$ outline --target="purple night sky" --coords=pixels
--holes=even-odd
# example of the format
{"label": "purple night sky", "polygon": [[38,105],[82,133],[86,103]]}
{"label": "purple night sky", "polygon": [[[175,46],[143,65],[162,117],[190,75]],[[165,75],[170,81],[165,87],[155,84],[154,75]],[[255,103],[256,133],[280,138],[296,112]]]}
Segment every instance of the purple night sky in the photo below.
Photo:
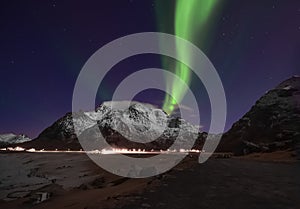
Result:
{"label": "purple night sky", "polygon": [[[77,77],[83,65],[92,54],[103,45],[117,38],[137,32],[159,31],[159,21],[156,16],[157,1],[150,0],[90,1],[33,1],[13,1],[2,1],[0,12],[1,31],[0,36],[1,47],[0,52],[1,88],[0,107],[0,133],[12,132],[17,133],[24,133],[35,138],[40,132],[66,113],[71,111],[71,107],[73,88]],[[217,70],[223,82],[228,104],[228,115],[226,129],[230,128],[233,123],[246,113],[259,97],[282,81],[296,74],[300,74],[300,0],[253,0],[249,1],[233,0],[226,0],[224,4],[213,35],[210,39],[212,46],[209,51],[205,51]],[[161,67],[159,55],[139,55],[122,61],[114,67],[100,87],[97,102],[108,100],[119,82],[128,75],[143,68]],[[193,80],[191,87],[197,94],[197,98],[200,102],[202,124],[206,130],[209,123],[209,103],[205,90],[199,80]],[[148,90],[138,95],[136,99],[157,104],[165,98],[162,92]],[[167,1],[171,11],[174,6],[174,1]],[[170,12],[166,10],[166,18]]]}

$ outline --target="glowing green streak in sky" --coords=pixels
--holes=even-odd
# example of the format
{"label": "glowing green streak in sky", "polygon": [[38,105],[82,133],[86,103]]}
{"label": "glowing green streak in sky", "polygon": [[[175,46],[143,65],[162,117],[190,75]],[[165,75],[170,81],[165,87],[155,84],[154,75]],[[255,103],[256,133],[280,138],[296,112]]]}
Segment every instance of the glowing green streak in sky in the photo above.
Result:
{"label": "glowing green streak in sky", "polygon": [[[205,42],[206,36],[208,32],[206,27],[209,23],[209,19],[211,15],[219,0],[176,0],[175,17],[175,35],[179,37],[187,40],[192,42],[196,39],[197,42]],[[171,113],[174,109],[176,104],[180,103],[184,96],[187,90],[184,86],[174,82],[170,81],[166,81],[167,83],[167,88],[171,88],[172,96],[166,95],[164,101],[163,108],[167,113]],[[189,68],[181,62],[177,62],[175,68],[175,74],[180,78],[189,86],[191,79],[191,73]],[[176,42],[176,53],[180,61],[183,58],[192,62],[190,52],[184,45],[181,46],[179,42]],[[168,82],[172,82],[171,84]]]}

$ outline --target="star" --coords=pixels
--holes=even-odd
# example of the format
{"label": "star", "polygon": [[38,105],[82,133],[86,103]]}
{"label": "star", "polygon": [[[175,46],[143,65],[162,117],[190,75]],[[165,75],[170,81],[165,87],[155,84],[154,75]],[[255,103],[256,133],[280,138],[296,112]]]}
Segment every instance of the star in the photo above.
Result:
{"label": "star", "polygon": [[56,7],[56,1],[53,1],[52,6],[53,8]]}

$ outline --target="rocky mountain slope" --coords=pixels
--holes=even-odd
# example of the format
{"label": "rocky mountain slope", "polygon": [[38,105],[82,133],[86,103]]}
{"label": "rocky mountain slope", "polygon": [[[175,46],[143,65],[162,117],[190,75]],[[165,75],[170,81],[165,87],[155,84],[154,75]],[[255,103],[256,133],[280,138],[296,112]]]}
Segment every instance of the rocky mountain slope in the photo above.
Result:
{"label": "rocky mountain slope", "polygon": [[1,134],[0,137],[0,147],[3,147],[16,144],[31,141],[31,139],[25,135],[21,134],[22,135],[17,135],[12,133],[8,133],[6,134]]}
{"label": "rocky mountain slope", "polygon": [[219,146],[219,150],[224,151],[234,151],[234,153],[238,155],[245,154],[252,152],[269,152],[274,150],[290,148],[294,149],[298,149],[298,144],[300,141],[300,76],[294,76],[293,77],[281,83],[276,87],[268,92],[260,98],[250,110],[240,120],[233,124],[232,128],[224,135],[220,145]]}
{"label": "rocky mountain slope", "polygon": [[[95,111],[85,112],[79,112],[74,115],[68,113],[42,132],[36,139],[30,142],[21,145],[25,147],[30,147],[52,149],[80,149],[81,147],[75,133],[72,117],[74,117],[75,123],[78,128],[78,134],[93,138],[97,135],[95,128],[99,129],[106,140],[111,146],[121,148],[162,149],[166,149],[173,144],[176,138],[183,145],[194,136],[198,137],[194,147],[200,149],[208,133],[200,133],[199,128],[192,125],[180,118],[168,115],[163,111],[150,105],[133,102],[129,108],[122,108],[122,102],[114,103],[119,108],[111,109],[112,102],[106,102],[99,106]],[[258,100],[255,104],[240,120],[233,124],[232,128],[228,132],[223,135],[222,139],[217,151],[228,152],[233,152],[237,155],[247,154],[253,152],[269,152],[282,149],[290,149],[299,150],[300,134],[300,76],[295,76],[283,82],[273,89],[269,91]]]}
{"label": "rocky mountain slope", "polygon": [[[25,147],[29,147],[55,149],[64,149],[68,148],[73,149],[79,149],[81,148],[74,130],[73,116],[79,131],[78,135],[85,134],[85,135],[90,134],[92,129],[99,128],[109,144],[115,147],[122,148],[161,149],[167,149],[174,141],[177,137],[184,144],[185,140],[189,140],[193,137],[199,137],[199,141],[203,141],[202,134],[199,134],[199,128],[190,124],[182,119],[175,117],[169,116],[162,110],[154,107],[150,105],[134,102],[127,108],[122,108],[122,101],[118,104],[114,103],[113,106],[120,106],[117,108],[111,108],[112,102],[105,102],[94,111],[86,112],[79,112],[74,115],[68,113],[42,132],[36,139],[29,143],[24,143]],[[179,133],[180,128],[181,129],[180,136]]]}

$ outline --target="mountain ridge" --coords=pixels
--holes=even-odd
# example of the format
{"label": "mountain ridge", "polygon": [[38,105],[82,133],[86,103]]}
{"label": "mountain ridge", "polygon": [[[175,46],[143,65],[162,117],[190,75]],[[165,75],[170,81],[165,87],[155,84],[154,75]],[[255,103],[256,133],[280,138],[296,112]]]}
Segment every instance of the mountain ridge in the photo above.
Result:
{"label": "mountain ridge", "polygon": [[8,133],[4,134],[0,134],[0,147],[10,146],[11,145],[27,142],[31,141],[32,139],[27,136],[24,134],[17,134],[11,133]]}
{"label": "mountain ridge", "polygon": [[253,152],[268,152],[280,149],[297,149],[300,138],[300,76],[294,76],[277,85],[276,87],[268,91],[261,97],[256,102],[244,116],[236,122],[233,125],[223,136],[220,144],[217,150],[224,151],[232,151],[237,155],[247,154]]}
{"label": "mountain ridge", "polygon": [[[167,115],[164,111],[151,105],[134,102],[127,109],[121,108],[123,102],[105,102],[92,111],[73,113],[68,113],[59,119],[46,129],[35,139],[29,142],[22,143],[22,146],[28,147],[56,149],[80,149],[82,148],[78,141],[75,132],[73,121],[73,116],[76,122],[78,133],[81,134],[95,128],[99,129],[109,143],[113,146],[119,148],[166,149],[173,144],[174,140],[178,137],[179,127],[183,128],[186,139],[181,139],[183,144],[190,137],[187,133],[198,134],[194,148],[201,149],[207,135],[204,131],[202,134],[198,128],[178,117],[171,116]],[[222,139],[217,149],[220,152],[232,152],[236,155],[242,155],[254,152],[271,152],[276,150],[289,149],[299,150],[300,132],[300,76],[294,76],[278,84],[259,98],[246,114],[236,122],[232,126],[227,132],[223,134]],[[143,138],[146,143],[132,142],[126,138],[133,139]],[[115,106],[114,110],[110,107]],[[156,139],[152,142],[147,142]]]}
{"label": "mountain ridge", "polygon": [[[121,148],[166,149],[176,140],[180,133],[185,134],[186,138],[199,138],[198,134],[203,142],[203,138],[199,131],[199,128],[178,117],[169,116],[164,111],[149,104],[145,104],[136,102],[132,102],[128,108],[128,103],[124,103],[127,108],[121,107],[123,102],[104,102],[93,111],[69,113],[59,119],[39,134],[39,136],[31,142],[23,145],[29,148],[31,146],[41,149],[45,148],[58,149],[64,149],[68,148],[73,149],[81,149],[81,146],[78,141],[76,133],[80,135],[87,130],[91,128],[98,128],[107,141],[113,146],[117,148],[123,147]],[[180,136],[182,143],[184,143],[184,138]],[[76,127],[76,132],[74,126],[74,120]],[[182,132],[179,131],[181,127]]]}

